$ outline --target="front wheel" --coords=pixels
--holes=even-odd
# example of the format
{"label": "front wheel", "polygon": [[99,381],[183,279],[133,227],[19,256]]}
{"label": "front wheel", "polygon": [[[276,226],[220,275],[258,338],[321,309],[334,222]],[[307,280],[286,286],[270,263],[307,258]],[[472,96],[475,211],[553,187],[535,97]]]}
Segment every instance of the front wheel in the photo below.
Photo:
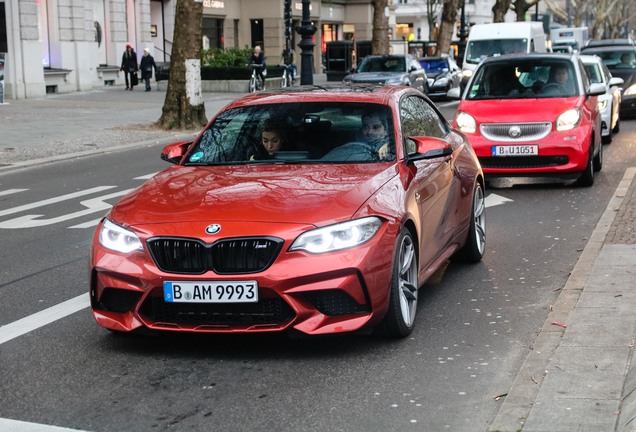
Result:
{"label": "front wheel", "polygon": [[475,263],[481,261],[485,252],[486,234],[485,194],[481,184],[477,182],[474,189],[470,224],[466,242],[463,247],[456,252],[452,257],[453,261],[466,262],[470,262]]}
{"label": "front wheel", "polygon": [[249,83],[249,93],[253,93],[253,92],[257,91],[257,81],[255,77],[253,75]]}
{"label": "front wheel", "polygon": [[418,258],[415,244],[409,230],[403,227],[397,239],[389,296],[389,307],[383,323],[389,335],[400,339],[407,336],[413,331],[417,310],[419,284],[418,279]]}
{"label": "front wheel", "polygon": [[587,164],[585,169],[575,183],[579,186],[586,187],[591,187],[594,183],[594,175],[593,148],[591,143],[589,150],[588,159]]}

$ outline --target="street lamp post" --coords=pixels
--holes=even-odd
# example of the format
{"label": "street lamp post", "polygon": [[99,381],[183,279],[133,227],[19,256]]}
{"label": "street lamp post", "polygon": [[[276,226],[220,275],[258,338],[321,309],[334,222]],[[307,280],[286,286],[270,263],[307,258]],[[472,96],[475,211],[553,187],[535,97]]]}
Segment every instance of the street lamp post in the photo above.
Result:
{"label": "street lamp post", "polygon": [[315,26],[312,25],[310,17],[310,0],[302,0],[302,19],[301,26],[296,29],[301,36],[301,40],[298,45],[301,50],[301,85],[309,85],[313,84],[313,49],[315,45],[312,40],[313,36],[317,30]]}

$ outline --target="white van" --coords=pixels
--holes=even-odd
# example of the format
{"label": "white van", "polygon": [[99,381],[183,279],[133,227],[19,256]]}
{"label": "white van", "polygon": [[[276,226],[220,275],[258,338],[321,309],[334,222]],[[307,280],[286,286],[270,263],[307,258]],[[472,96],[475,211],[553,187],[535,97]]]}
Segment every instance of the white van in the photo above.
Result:
{"label": "white van", "polygon": [[546,36],[541,22],[505,22],[501,23],[477,24],[471,27],[466,46],[462,68],[463,72],[462,89],[477,66],[484,58],[512,53],[546,52]]}

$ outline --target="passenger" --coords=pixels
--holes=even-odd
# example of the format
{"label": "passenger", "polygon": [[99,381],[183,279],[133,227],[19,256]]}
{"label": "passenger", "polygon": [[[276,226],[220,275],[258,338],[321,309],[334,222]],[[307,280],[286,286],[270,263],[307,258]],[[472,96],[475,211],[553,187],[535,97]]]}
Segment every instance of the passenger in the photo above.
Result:
{"label": "passenger", "polygon": [[390,145],[388,122],[386,118],[383,114],[376,112],[363,114],[361,118],[362,124],[362,136],[366,143],[370,144],[374,152],[377,153],[377,157],[381,160],[389,159]]}
{"label": "passenger", "polygon": [[516,66],[507,66],[492,74],[490,78],[492,81],[490,85],[491,95],[496,96],[512,96],[521,94],[525,90],[519,81],[516,72]]}
{"label": "passenger", "polygon": [[546,85],[546,89],[552,88],[554,85],[562,95],[569,95],[573,94],[574,87],[572,81],[570,80],[568,68],[564,65],[560,65],[553,68],[553,75]]}
{"label": "passenger", "polygon": [[623,53],[620,58],[621,62],[617,65],[616,64],[615,68],[633,68],[633,58],[631,54],[629,53]]}

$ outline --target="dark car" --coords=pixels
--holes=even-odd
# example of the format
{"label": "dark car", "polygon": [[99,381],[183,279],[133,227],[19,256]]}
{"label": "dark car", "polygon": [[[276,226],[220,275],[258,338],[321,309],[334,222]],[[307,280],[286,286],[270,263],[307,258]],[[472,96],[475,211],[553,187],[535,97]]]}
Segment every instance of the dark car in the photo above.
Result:
{"label": "dark car", "polygon": [[391,85],[401,85],[410,86],[417,89],[426,94],[428,90],[427,76],[425,71],[417,60],[409,54],[403,55],[387,55],[379,56],[373,55],[365,57],[357,68],[344,78],[344,82],[351,83],[371,83]]}
{"label": "dark car", "polygon": [[428,83],[428,95],[432,98],[445,98],[449,90],[460,86],[462,75],[461,69],[453,59],[447,56],[438,57],[438,56],[418,58],[420,64],[426,72]]}
{"label": "dark car", "polygon": [[624,82],[620,110],[621,117],[636,116],[636,46],[628,39],[609,39],[603,40],[589,41],[587,45],[581,50],[581,54],[592,55],[596,55],[601,58],[603,62],[611,72],[612,76],[622,78]]}
{"label": "dark car", "polygon": [[[465,136],[452,128],[429,99],[420,92],[408,87],[369,85],[339,85],[304,86],[253,93],[238,99],[221,110],[193,142],[174,143],[165,148],[161,157],[172,164],[116,204],[96,228],[90,259],[90,291],[92,312],[99,325],[118,333],[147,329],[168,332],[221,333],[283,333],[321,335],[377,328],[395,337],[405,337],[414,329],[420,287],[452,258],[456,261],[477,262],[483,258],[486,240],[484,178],[477,159]],[[276,148],[266,145],[266,137],[276,133],[282,138]]]}

